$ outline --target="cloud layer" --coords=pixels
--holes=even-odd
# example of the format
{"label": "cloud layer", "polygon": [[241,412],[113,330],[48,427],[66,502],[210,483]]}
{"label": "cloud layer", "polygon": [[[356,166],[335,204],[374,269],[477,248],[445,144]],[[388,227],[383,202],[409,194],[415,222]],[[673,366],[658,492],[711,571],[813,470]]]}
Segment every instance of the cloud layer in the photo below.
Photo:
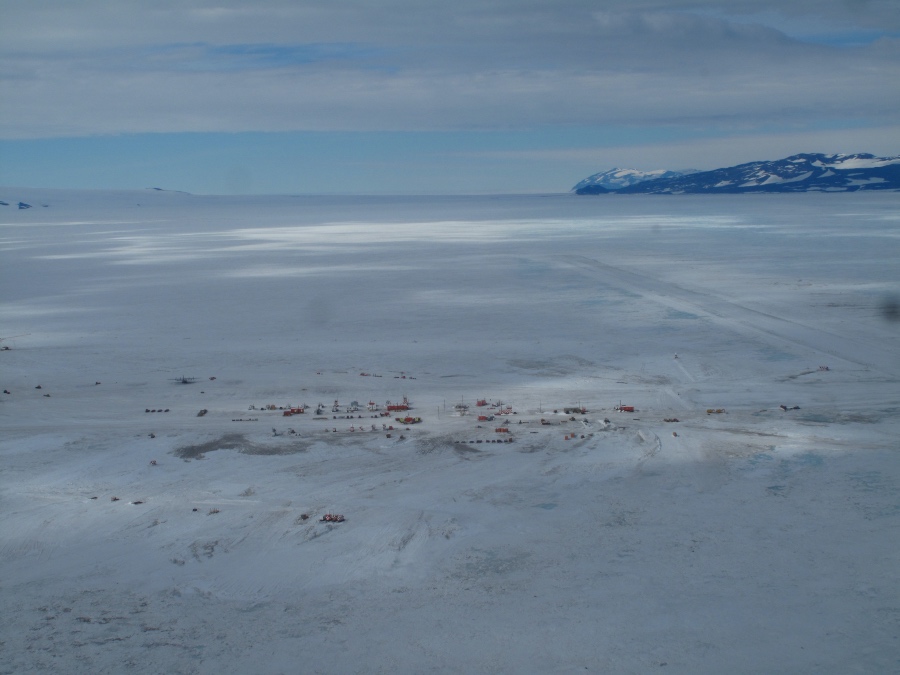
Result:
{"label": "cloud layer", "polygon": [[900,9],[894,1],[691,2],[667,1],[504,0],[426,4],[412,0],[318,2],[137,1],[85,2],[4,3],[0,38],[0,137],[8,139],[155,132],[503,130],[540,127],[627,125],[714,129],[731,134],[796,125],[802,132],[833,124],[894,125],[900,101]]}

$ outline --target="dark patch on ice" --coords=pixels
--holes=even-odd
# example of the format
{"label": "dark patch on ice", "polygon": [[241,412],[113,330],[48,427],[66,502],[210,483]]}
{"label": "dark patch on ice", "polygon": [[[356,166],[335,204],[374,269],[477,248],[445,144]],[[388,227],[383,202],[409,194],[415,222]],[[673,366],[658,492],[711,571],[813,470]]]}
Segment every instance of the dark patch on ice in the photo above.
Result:
{"label": "dark patch on ice", "polygon": [[295,440],[287,443],[276,445],[266,445],[250,443],[246,448],[240,450],[241,453],[252,455],[289,455],[307,452],[312,443],[311,442]]}
{"label": "dark patch on ice", "polygon": [[864,423],[874,423],[878,421],[877,417],[855,413],[845,413],[835,412],[833,413],[806,413],[795,418],[798,422],[802,422],[824,424],[841,424]]}
{"label": "dark patch on ice", "polygon": [[545,376],[558,376],[583,372],[587,369],[592,369],[596,366],[592,361],[573,355],[562,355],[545,359],[513,359],[507,360],[507,364],[514,369],[527,371],[534,375]]}
{"label": "dark patch on ice", "polygon": [[540,508],[546,510],[550,510],[555,509],[558,505],[555,503],[540,503],[542,504],[537,504],[533,506],[536,508]]}
{"label": "dark patch on ice", "polygon": [[462,459],[470,459],[474,455],[482,454],[482,450],[477,448],[473,445],[466,443],[461,443],[454,446],[455,451]]}
{"label": "dark patch on ice", "polygon": [[226,434],[220,438],[203,443],[194,445],[184,446],[175,450],[174,453],[177,457],[188,459],[196,459],[203,458],[205,453],[220,450],[237,450],[242,451],[250,444],[242,434]]}
{"label": "dark patch on ice", "polygon": [[190,549],[193,556],[197,561],[201,561],[201,556],[211,559],[214,555],[220,543],[219,540],[201,541],[197,540],[190,545]]}
{"label": "dark patch on ice", "polygon": [[306,452],[310,446],[310,442],[293,440],[275,445],[265,445],[248,441],[243,434],[225,434],[220,438],[193,445],[183,446],[174,450],[173,454],[184,459],[203,459],[206,453],[222,450],[236,450],[244,454],[255,455],[285,455]]}
{"label": "dark patch on ice", "polygon": [[418,454],[426,455],[436,451],[440,451],[449,449],[455,446],[453,439],[449,436],[445,436],[425,437],[417,439],[416,444],[416,449]]}
{"label": "dark patch on ice", "polygon": [[881,313],[884,319],[890,322],[895,322],[900,321],[900,298],[893,296],[886,296],[881,303]]}
{"label": "dark patch on ice", "polygon": [[818,372],[818,369],[814,370],[810,369],[811,370],[805,370],[795,374],[787,376],[781,379],[781,381],[789,381],[797,379],[803,376]]}

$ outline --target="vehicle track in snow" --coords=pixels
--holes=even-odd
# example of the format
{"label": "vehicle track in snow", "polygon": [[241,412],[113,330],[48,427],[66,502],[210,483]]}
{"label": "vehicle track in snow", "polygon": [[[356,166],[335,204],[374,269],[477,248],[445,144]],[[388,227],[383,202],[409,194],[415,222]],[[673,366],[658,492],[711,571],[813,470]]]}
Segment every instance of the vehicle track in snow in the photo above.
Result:
{"label": "vehicle track in snow", "polygon": [[789,319],[741,305],[709,292],[690,289],[643,274],[618,267],[587,256],[575,255],[559,255],[555,259],[601,281],[608,286],[640,294],[647,299],[677,310],[691,312],[738,333],[760,336],[771,344],[783,343],[808,349],[895,377],[900,377],[900,367],[897,356],[874,344],[862,344],[860,340],[839,335]]}

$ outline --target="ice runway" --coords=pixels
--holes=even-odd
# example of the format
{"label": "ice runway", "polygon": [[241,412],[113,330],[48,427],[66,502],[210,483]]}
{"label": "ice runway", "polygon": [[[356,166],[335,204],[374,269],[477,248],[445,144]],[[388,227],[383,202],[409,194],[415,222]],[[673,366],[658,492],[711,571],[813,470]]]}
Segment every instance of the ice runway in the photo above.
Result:
{"label": "ice runway", "polygon": [[762,335],[776,348],[800,347],[809,352],[818,352],[823,362],[837,359],[866,368],[888,369],[891,376],[898,377],[896,367],[900,364],[897,352],[890,344],[886,352],[881,344],[855,336],[851,338],[825,331],[820,327],[803,324],[787,316],[778,316],[729,301],[708,290],[688,289],[609,265],[600,261],[582,256],[573,256],[563,260],[608,284],[640,293],[643,298],[690,315],[698,314],[726,331]]}

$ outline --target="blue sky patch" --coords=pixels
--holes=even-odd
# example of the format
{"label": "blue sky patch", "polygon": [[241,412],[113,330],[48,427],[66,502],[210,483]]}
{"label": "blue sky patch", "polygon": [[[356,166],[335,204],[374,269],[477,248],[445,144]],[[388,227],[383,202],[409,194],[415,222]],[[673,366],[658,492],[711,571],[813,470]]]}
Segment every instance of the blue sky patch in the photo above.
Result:
{"label": "blue sky patch", "polygon": [[355,61],[359,65],[379,54],[375,47],[352,43],[267,44],[237,44],[215,45],[202,43],[164,45],[145,49],[138,59],[141,63],[157,67],[164,64],[170,69],[197,72],[232,72],[250,70],[281,69],[302,66],[308,66],[337,61]]}

